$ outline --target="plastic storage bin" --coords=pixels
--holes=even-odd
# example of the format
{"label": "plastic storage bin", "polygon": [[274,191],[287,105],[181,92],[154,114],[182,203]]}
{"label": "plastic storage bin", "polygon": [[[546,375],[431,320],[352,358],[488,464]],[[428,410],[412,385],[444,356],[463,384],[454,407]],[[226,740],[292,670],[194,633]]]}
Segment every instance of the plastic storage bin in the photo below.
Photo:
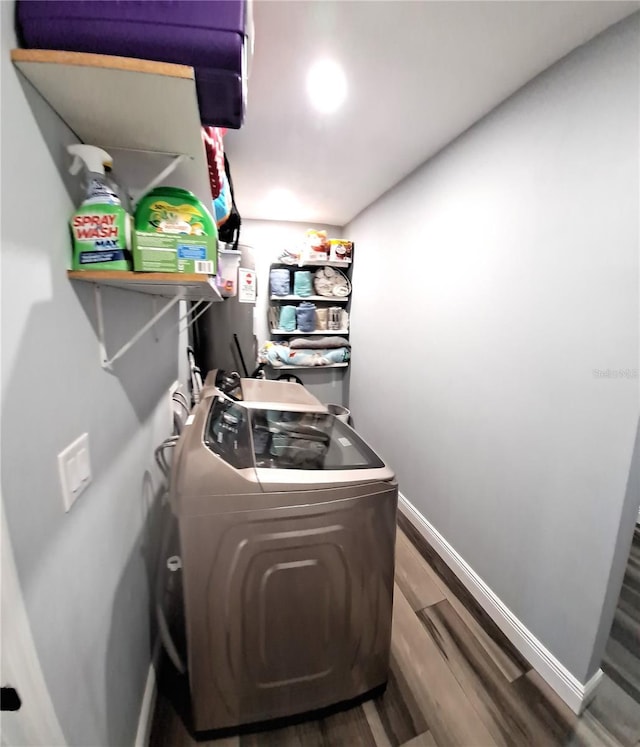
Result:
{"label": "plastic storage bin", "polygon": [[216,285],[223,297],[236,297],[238,288],[238,270],[242,252],[220,248],[218,255],[218,270],[216,278]]}
{"label": "plastic storage bin", "polygon": [[329,413],[337,417],[337,419],[345,423],[349,422],[350,413],[349,409],[340,405],[334,404],[327,404],[327,408]]}

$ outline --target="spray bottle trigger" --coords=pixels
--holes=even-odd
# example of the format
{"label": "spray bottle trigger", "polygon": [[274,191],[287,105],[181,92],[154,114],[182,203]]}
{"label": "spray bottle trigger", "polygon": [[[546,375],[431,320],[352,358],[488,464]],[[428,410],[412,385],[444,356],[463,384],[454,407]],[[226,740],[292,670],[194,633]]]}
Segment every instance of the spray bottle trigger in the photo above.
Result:
{"label": "spray bottle trigger", "polygon": [[77,175],[82,167],[82,159],[78,155],[74,155],[73,160],[69,168],[69,172],[73,175]]}

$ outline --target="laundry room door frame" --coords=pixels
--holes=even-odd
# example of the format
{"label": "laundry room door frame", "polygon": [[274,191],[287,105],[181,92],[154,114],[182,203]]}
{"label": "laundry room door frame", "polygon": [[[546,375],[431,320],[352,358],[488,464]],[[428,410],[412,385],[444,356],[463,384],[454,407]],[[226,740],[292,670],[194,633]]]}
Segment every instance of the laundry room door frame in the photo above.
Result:
{"label": "laundry room door frame", "polygon": [[2,618],[0,658],[0,677],[2,686],[9,686],[15,688],[22,702],[19,710],[12,712],[6,711],[1,714],[0,729],[2,747],[16,747],[20,745],[51,747],[67,744],[56,714],[44,677],[33,639],[26,609],[19,581],[5,514],[4,503],[0,493],[1,517],[1,567]]}

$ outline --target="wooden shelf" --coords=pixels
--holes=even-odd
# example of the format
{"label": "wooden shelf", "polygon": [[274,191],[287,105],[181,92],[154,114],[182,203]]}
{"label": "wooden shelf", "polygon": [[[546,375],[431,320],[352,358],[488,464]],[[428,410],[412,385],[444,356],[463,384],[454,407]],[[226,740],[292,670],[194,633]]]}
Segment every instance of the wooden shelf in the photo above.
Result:
{"label": "wooden shelf", "polygon": [[291,263],[279,261],[273,262],[272,265],[287,267],[295,270],[306,267],[330,267],[343,268],[347,269],[351,266],[351,262],[335,260],[327,260],[323,261],[319,261],[303,262],[302,264],[296,263]]}
{"label": "wooden shelf", "polygon": [[343,297],[332,297],[313,295],[304,297],[290,294],[291,295],[281,296],[271,295],[269,300],[276,301],[296,301],[300,302],[305,301],[320,301],[332,303],[347,303],[349,299],[349,296]]}
{"label": "wooden shelf", "polygon": [[267,364],[268,366],[274,370],[290,370],[294,369],[299,370],[324,370],[332,368],[343,368],[348,367],[349,363],[347,362],[343,362],[341,363],[336,363],[325,365],[313,366],[291,365],[273,366],[275,365]]}
{"label": "wooden shelf", "polygon": [[217,302],[223,300],[215,284],[215,279],[211,276],[200,274],[166,273],[151,273],[124,271],[88,271],[68,271],[68,276],[71,280],[88,282],[146,294],[168,297],[178,296],[186,300],[201,300],[209,302]]}
{"label": "wooden shelf", "polygon": [[296,329],[291,332],[279,329],[271,329],[270,333],[274,335],[300,336],[317,335],[349,335],[349,329],[329,330],[315,330],[311,332],[304,332]]}
{"label": "wooden shelf", "polygon": [[[187,156],[177,168],[169,183],[190,189],[210,207],[211,195],[206,156],[201,136],[201,126],[193,68],[186,66],[113,56],[45,50],[15,49],[11,53],[12,62],[37,90],[82,142],[102,147],[114,157],[116,170],[121,174],[136,152],[167,156]],[[130,152],[130,158],[119,157],[112,151],[121,149]],[[130,187],[140,187],[144,185],[128,183]]]}

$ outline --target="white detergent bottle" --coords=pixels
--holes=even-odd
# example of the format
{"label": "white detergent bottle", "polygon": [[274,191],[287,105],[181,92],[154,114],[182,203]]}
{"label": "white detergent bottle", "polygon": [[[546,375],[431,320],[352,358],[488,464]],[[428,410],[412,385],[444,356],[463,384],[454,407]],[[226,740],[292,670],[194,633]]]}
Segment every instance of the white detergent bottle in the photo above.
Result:
{"label": "white detergent bottle", "polygon": [[84,198],[79,208],[73,215],[70,222],[73,242],[73,270],[131,270],[131,218],[122,204],[117,186],[105,173],[105,168],[112,168],[112,157],[105,151],[95,146],[79,144],[68,146],[68,151],[74,158],[69,171],[75,175],[84,167]]}

